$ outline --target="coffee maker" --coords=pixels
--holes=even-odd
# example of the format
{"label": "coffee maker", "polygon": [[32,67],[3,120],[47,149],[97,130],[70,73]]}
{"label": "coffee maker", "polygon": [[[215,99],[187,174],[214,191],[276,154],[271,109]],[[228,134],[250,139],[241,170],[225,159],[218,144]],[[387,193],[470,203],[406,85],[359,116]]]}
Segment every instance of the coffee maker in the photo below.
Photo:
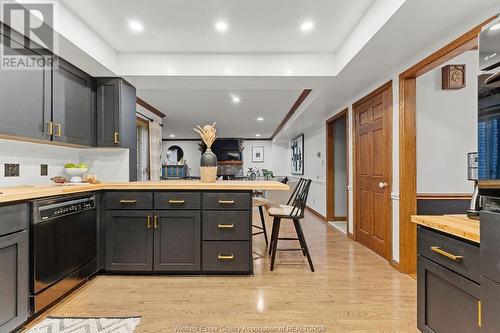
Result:
{"label": "coffee maker", "polygon": [[468,159],[467,170],[468,180],[473,181],[474,183],[474,190],[471,201],[470,206],[467,212],[467,217],[475,219],[479,219],[479,213],[482,208],[482,198],[479,194],[478,181],[478,152],[473,152],[468,154]]}

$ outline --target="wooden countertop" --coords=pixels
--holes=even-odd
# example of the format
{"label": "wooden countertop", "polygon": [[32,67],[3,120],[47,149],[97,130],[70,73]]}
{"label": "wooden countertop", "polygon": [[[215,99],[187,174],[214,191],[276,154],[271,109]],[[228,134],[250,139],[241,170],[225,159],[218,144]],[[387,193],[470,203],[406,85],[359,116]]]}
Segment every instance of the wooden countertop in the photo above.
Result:
{"label": "wooden countertop", "polygon": [[116,183],[106,183],[94,185],[44,185],[9,187],[0,188],[0,203],[28,200],[47,197],[69,194],[103,190],[258,190],[285,191],[289,190],[289,186],[280,182],[274,181],[218,181],[214,183],[204,183],[198,180],[168,180],[164,181],[150,181],[138,182]]}
{"label": "wooden countertop", "polygon": [[411,217],[412,222],[424,226],[449,234],[471,241],[478,243],[480,243],[480,225],[479,220],[470,219],[465,215],[431,215],[427,216],[423,215],[415,215]]}

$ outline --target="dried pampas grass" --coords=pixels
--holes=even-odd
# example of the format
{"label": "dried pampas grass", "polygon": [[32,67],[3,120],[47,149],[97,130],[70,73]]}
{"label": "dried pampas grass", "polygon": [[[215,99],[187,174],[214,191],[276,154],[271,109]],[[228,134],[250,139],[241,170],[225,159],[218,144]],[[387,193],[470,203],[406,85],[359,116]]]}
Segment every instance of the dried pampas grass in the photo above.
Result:
{"label": "dried pampas grass", "polygon": [[209,150],[216,139],[216,130],[215,125],[216,123],[214,121],[213,125],[207,125],[203,126],[203,128],[198,125],[196,126],[198,127],[193,130],[200,134],[201,137]]}

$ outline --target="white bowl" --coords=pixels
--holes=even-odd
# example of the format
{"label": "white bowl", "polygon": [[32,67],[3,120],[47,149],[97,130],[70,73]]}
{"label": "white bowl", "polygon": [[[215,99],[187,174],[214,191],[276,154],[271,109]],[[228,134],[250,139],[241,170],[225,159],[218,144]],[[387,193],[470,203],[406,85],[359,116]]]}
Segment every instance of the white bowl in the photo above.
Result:
{"label": "white bowl", "polygon": [[83,176],[88,170],[88,168],[64,168],[65,172],[70,176],[71,176],[70,182],[73,183],[82,183],[82,179],[81,176]]}

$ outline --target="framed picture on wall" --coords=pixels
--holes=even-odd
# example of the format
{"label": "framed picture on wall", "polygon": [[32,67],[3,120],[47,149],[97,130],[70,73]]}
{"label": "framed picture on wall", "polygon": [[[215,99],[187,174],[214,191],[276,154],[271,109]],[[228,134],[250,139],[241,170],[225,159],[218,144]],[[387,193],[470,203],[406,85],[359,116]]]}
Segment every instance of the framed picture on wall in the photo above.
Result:
{"label": "framed picture on wall", "polygon": [[264,146],[253,146],[252,149],[252,163],[263,163],[264,161]]}
{"label": "framed picture on wall", "polygon": [[297,175],[304,175],[304,135],[302,134],[292,140],[291,141],[291,173]]}

